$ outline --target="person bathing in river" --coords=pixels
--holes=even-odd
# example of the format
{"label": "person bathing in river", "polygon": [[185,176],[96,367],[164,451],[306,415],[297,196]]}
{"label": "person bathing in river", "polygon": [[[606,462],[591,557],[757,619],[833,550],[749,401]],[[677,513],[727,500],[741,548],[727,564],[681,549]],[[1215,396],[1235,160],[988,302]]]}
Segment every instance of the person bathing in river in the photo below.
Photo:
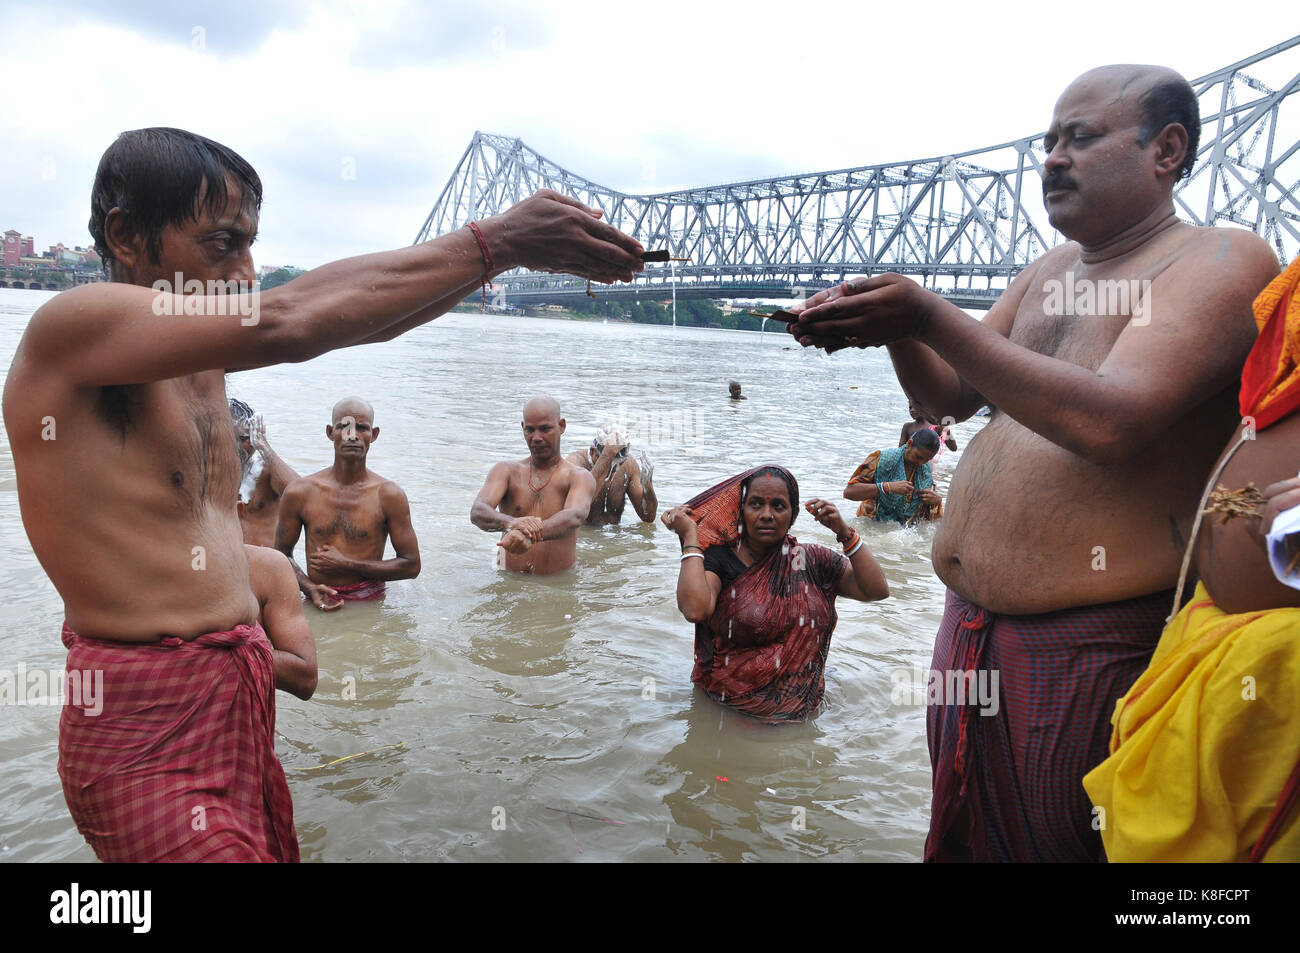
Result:
{"label": "person bathing in river", "polygon": [[1042,188],[1048,220],[1066,239],[1021,270],[981,322],[904,276],[887,274],[848,281],[809,300],[790,330],[806,346],[887,346],[901,386],[931,418],[965,420],[984,403],[996,406],[992,419],[964,448],[933,543],[932,564],[949,591],[931,666],[936,671],[1000,672],[1001,702],[997,716],[981,717],[970,704],[935,704],[927,712],[934,788],[925,860],[1096,861],[1105,857],[1097,819],[1080,782],[1106,755],[1110,713],[1150,660],[1167,613],[1204,479],[1237,422],[1235,390],[1256,333],[1250,303],[1279,270],[1277,260],[1264,240],[1239,228],[1202,228],[1178,221],[1172,191],[1195,163],[1200,123],[1196,91],[1179,74],[1163,67],[1123,65],[1094,68],[1071,83],[1058,99],[1043,143]]}
{"label": "person bathing in river", "polygon": [[521,427],[530,454],[524,460],[495,463],[471,509],[471,522],[483,531],[503,533],[497,545],[504,551],[506,569],[542,575],[570,569],[576,561],[577,530],[590,513],[597,486],[590,472],[565,460],[560,453],[560,439],[567,426],[557,401],[545,395],[533,398],[524,406]]}
{"label": "person bathing in river", "polygon": [[852,475],[842,494],[847,499],[860,502],[857,515],[879,521],[893,521],[910,524],[920,520],[938,520],[943,516],[942,498],[935,489],[930,463],[941,445],[937,432],[927,428],[915,431],[905,445],[889,450],[873,451]]}
{"label": "person bathing in river", "polygon": [[781,466],[762,466],[734,476],[664,514],[663,523],[679,535],[682,551],[677,592],[678,607],[687,621],[695,623],[695,662],[691,679],[717,701],[768,722],[806,719],[815,713],[823,697],[826,658],[837,619],[834,604],[837,595],[864,602],[888,598],[889,587],[879,566],[859,536],[845,524],[836,506],[818,498],[804,504],[815,519],[835,533],[845,555],[816,544],[802,544],[789,533],[799,507],[798,486],[792,474]]}
{"label": "person bathing in river", "polygon": [[235,398],[229,398],[229,405],[239,447],[242,473],[239,495],[239,515],[245,543],[252,546],[265,547],[273,546],[278,519],[279,501],[286,487],[300,476],[270,447],[261,413],[257,415],[249,405]]}
{"label": "person bathing in river", "polygon": [[914,402],[909,402],[909,412],[913,419],[902,426],[898,443],[900,447],[906,445],[913,434],[921,430],[929,429],[939,434],[941,444],[934,458],[935,462],[941,457],[945,449],[955,452],[959,447],[948,426],[940,427],[939,422],[928,419],[916,406]]}
{"label": "person bathing in river", "polygon": [[[110,281],[70,289],[43,303],[28,323],[4,385],[3,408],[23,522],[34,553],[64,603],[69,670],[80,669],[89,654],[104,673],[105,710],[95,721],[113,737],[89,751],[68,751],[61,721],[60,766],[92,775],[96,782],[69,808],[102,861],[298,860],[289,787],[273,748],[273,649],[260,627],[236,505],[240,468],[224,383],[230,372],[310,359],[335,349],[392,339],[445,313],[488,280],[517,267],[566,272],[600,281],[629,280],[642,269],[641,244],[599,220],[602,213],[545,189],[504,212],[430,241],[324,265],[268,292],[251,290],[256,274],[251,247],[258,231],[263,184],[251,164],[227,147],[184,130],[153,127],[124,133],[105,151],[90,195],[90,231]],[[207,804],[206,825],[199,831],[192,808]],[[143,746],[151,748],[148,767],[138,757]]]}
{"label": "person bathing in river", "polygon": [[597,489],[586,523],[595,526],[619,524],[623,513],[625,502],[629,499],[642,522],[653,524],[657,509],[657,499],[653,485],[653,466],[644,451],[631,455],[629,436],[620,428],[611,424],[600,428],[588,449],[577,451],[567,457],[568,462],[586,469],[591,473]]}
{"label": "person bathing in river", "polygon": [[[379,598],[385,591],[387,581],[415,578],[421,569],[418,541],[413,530],[407,496],[397,484],[367,469],[367,457],[371,444],[379,438],[380,428],[374,425],[374,410],[368,402],[354,397],[336,403],[324,433],[334,446],[333,466],[292,482],[282,495],[275,547],[291,560],[300,535],[305,529],[306,573],[294,563],[301,590],[320,610],[340,609],[344,601]],[[395,555],[386,561],[383,557],[390,536]]]}

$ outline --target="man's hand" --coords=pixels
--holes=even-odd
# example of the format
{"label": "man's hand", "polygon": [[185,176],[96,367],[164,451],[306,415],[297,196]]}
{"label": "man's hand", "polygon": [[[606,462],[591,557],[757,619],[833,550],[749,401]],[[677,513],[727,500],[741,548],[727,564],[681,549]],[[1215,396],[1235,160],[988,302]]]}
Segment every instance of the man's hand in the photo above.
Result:
{"label": "man's hand", "polygon": [[819,498],[814,498],[805,502],[805,508],[814,518],[818,522],[834,532],[837,538],[845,534],[846,527],[841,514],[835,505]]}
{"label": "man's hand", "polygon": [[921,333],[925,328],[935,296],[910,279],[893,273],[873,277],[854,279],[818,293],[793,310],[799,314],[799,320],[790,324],[787,330],[805,346],[821,347],[829,353],[847,346],[870,347],[886,345]]}
{"label": "man's hand", "polygon": [[1267,551],[1267,537],[1275,520],[1279,514],[1300,504],[1300,476],[1269,485],[1263,492],[1263,501],[1257,510],[1260,520],[1250,519],[1245,521],[1245,527],[1254,542]]}
{"label": "man's hand", "polygon": [[267,438],[263,415],[259,413],[248,421],[248,438],[253,448],[265,458],[270,450],[270,446]]}
{"label": "man's hand", "polygon": [[343,606],[344,601],[333,588],[320,584],[310,583],[307,587],[307,595],[313,605],[322,610],[327,611],[337,610]]}
{"label": "man's hand", "polygon": [[600,282],[629,281],[645,266],[639,257],[645,248],[633,238],[600,221],[602,212],[548,189],[543,189],[505,212],[479,223],[489,247],[500,265],[525,267],[535,271],[568,273]]}
{"label": "man's hand", "polygon": [[520,555],[526,552],[533,544],[532,537],[518,529],[511,528],[497,544],[511,554]]}
{"label": "man's hand", "polygon": [[328,544],[322,546],[307,556],[309,571],[324,574],[346,571],[352,568],[352,560],[345,556],[334,547]]}
{"label": "man's hand", "polygon": [[543,537],[543,520],[535,516],[527,516],[514,519],[509,526],[510,531],[519,531],[533,542],[541,542]]}
{"label": "man's hand", "polygon": [[628,447],[627,441],[620,439],[617,435],[610,438],[609,442],[604,445],[601,455],[601,459],[614,459]]}

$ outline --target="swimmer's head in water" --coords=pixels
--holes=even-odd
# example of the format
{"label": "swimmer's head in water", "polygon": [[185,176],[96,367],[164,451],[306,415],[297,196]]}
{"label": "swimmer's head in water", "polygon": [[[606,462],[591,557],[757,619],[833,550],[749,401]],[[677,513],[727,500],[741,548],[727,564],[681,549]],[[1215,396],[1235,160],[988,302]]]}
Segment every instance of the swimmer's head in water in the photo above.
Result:
{"label": "swimmer's head in water", "polygon": [[374,425],[374,411],[369,402],[357,397],[350,397],[338,402],[331,411],[332,423],[326,426],[326,435],[335,445],[336,459],[340,457],[348,458],[365,457],[371,443],[379,436],[379,428]]}
{"label": "swimmer's head in water", "polygon": [[566,422],[562,416],[558,402],[548,395],[540,395],[531,399],[524,405],[521,426],[533,462],[545,465],[559,454],[560,439],[566,428]]}
{"label": "swimmer's head in water", "polygon": [[741,532],[744,537],[757,544],[771,544],[786,536],[797,516],[799,503],[798,485],[795,477],[783,467],[767,466],[756,471],[741,483]]}
{"label": "swimmer's head in water", "polygon": [[733,380],[728,383],[730,394],[734,397],[740,395],[741,391],[741,384],[737,381]]}
{"label": "swimmer's head in water", "polygon": [[105,229],[111,212],[118,211],[125,234],[138,240],[149,261],[159,265],[165,228],[197,221],[204,214],[218,215],[228,205],[233,188],[240,206],[256,219],[262,200],[262,182],[250,164],[230,148],[196,134],[175,128],[157,127],[124,132],[109,146],[99,163],[92,190],[89,228],[96,250],[111,278],[115,258]]}

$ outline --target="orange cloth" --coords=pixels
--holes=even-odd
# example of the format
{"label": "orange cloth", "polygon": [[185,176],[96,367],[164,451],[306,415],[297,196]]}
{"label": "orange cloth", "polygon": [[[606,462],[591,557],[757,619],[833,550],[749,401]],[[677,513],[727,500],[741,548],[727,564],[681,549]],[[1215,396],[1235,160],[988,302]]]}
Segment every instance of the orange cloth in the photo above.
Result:
{"label": "orange cloth", "polygon": [[1296,292],[1300,284],[1300,255],[1258,295],[1253,305],[1259,336],[1243,367],[1240,408],[1243,417],[1255,417],[1255,430],[1262,430],[1300,407],[1300,295]]}

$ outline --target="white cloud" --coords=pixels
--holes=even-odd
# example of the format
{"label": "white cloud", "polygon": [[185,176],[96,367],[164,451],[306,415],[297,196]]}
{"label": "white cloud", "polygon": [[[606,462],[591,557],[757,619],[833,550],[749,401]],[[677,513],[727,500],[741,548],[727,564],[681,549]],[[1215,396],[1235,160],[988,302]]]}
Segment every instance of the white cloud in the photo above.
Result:
{"label": "white cloud", "polygon": [[[1287,38],[1283,27],[1264,34],[1257,24],[1286,23],[1290,0],[1252,5],[1249,22],[1218,6],[1214,21],[1111,0],[1062,13],[1018,5],[805,3],[710,4],[672,0],[630,5],[584,2],[537,5],[497,2],[468,9],[460,0],[431,7],[387,0],[382,3],[277,3],[236,27],[214,15],[198,50],[185,11],[160,24],[145,7],[96,14],[94,6],[56,19],[12,6],[0,15],[0,56],[26,91],[0,117],[0,225],[36,235],[38,245],[84,243],[90,183],[99,155],[118,131],[148,125],[178,125],[222,141],[246,155],[267,186],[258,261],[304,265],[411,242],[475,129],[521,137],[535,149],[592,180],[635,192],[952,153],[1043,129],[1056,95],[1074,75],[1102,62],[1162,62],[1195,76]],[[195,26],[209,19],[194,5]],[[355,179],[342,174],[354,159]]]}

